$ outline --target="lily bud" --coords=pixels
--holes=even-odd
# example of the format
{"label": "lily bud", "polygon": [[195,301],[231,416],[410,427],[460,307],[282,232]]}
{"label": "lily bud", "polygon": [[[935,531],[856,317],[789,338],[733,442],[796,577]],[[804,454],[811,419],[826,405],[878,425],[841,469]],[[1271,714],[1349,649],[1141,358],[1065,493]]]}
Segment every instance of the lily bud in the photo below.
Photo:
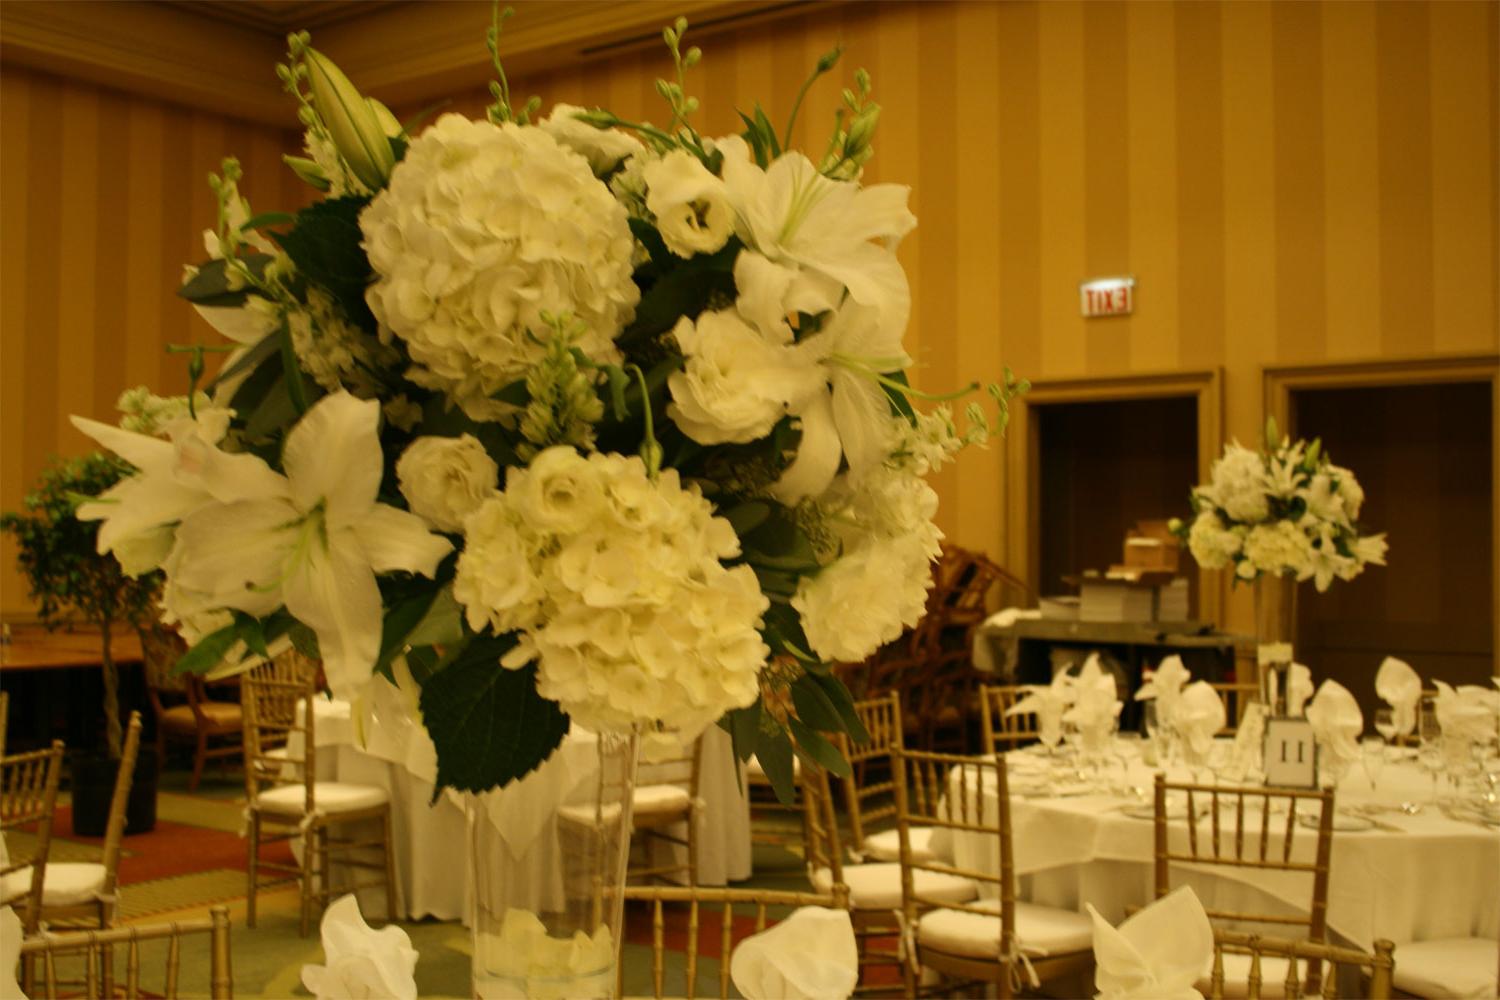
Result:
{"label": "lily bud", "polygon": [[404,130],[402,124],[384,104],[376,99],[366,97],[366,102],[378,121],[385,134],[388,138],[396,138],[403,134]]}
{"label": "lily bud", "polygon": [[315,161],[306,158],[284,155],[283,161],[301,180],[320,191],[329,191],[330,184],[328,178],[319,165]]}
{"label": "lily bud", "polygon": [[853,151],[865,148],[869,146],[880,116],[880,105],[870,104],[854,117],[850,124],[847,148]]}
{"label": "lily bud", "polygon": [[341,157],[352,173],[369,189],[378,190],[384,186],[395,164],[394,155],[380,118],[365,99],[336,65],[316,50],[309,48],[306,53],[306,64],[314,103]]}

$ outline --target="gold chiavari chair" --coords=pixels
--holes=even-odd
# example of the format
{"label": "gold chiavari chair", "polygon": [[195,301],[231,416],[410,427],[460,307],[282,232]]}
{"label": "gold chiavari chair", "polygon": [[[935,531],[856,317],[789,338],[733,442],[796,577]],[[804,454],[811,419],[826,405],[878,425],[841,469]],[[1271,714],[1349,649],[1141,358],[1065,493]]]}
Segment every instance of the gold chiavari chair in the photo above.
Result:
{"label": "gold chiavari chair", "polygon": [[[657,879],[681,874],[690,886],[697,883],[699,828],[701,817],[700,786],[702,741],[699,737],[677,755],[663,760],[640,763],[637,784],[632,793],[633,850],[638,843],[644,854],[644,864],[629,869],[628,876],[635,878]],[[685,861],[673,861],[674,847],[685,849]],[[658,851],[665,851],[666,861],[658,860]],[[682,833],[675,831],[680,823],[686,827]]]}
{"label": "gold chiavari chair", "polygon": [[[1214,958],[1207,997],[1211,1000],[1222,1000],[1227,996],[1240,996],[1253,1000],[1274,996],[1301,998],[1303,976],[1298,970],[1299,959],[1308,971],[1307,980],[1322,979],[1321,992],[1309,994],[1331,1000],[1338,997],[1339,967],[1356,968],[1366,973],[1365,983],[1358,995],[1369,1000],[1388,1000],[1392,995],[1394,945],[1389,940],[1376,940],[1373,953],[1331,945],[1263,936],[1219,929],[1215,931]],[[1226,956],[1248,956],[1244,981],[1232,981],[1226,977]],[[1285,973],[1278,983],[1269,983],[1265,977],[1266,969],[1274,966]],[[1264,992],[1268,984],[1275,987],[1274,993]],[[1225,992],[1231,986],[1239,987],[1233,992]],[[1316,967],[1322,975],[1313,974]]]}
{"label": "gold chiavari chair", "polygon": [[[842,779],[852,844],[860,857],[886,862],[897,862],[900,856],[899,837],[895,825],[893,749],[905,744],[899,692],[893,691],[882,697],[856,702],[853,709],[870,736],[866,742],[854,742],[844,734],[835,734],[835,743],[850,765],[851,775]],[[914,829],[912,833],[913,850],[921,856],[930,857],[930,830]]]}
{"label": "gold chiavari chair", "polygon": [[[53,821],[64,746],[61,741],[54,741],[49,749],[0,758],[0,838],[5,838],[9,855],[0,871],[0,905],[12,905],[20,916],[24,934],[36,934],[40,924]],[[22,853],[19,833],[30,833],[35,845],[28,853]]]}
{"label": "gold chiavari chair", "polygon": [[[917,996],[920,969],[927,968],[952,979],[993,983],[1000,997],[1009,998],[1026,983],[1037,986],[1046,981],[1083,973],[1092,965],[1092,919],[1076,912],[1016,901],[1007,765],[1003,754],[977,758],[897,749],[897,824],[902,836],[902,907],[914,953],[904,967],[908,995]],[[951,862],[918,859],[910,850],[909,831],[918,824],[947,832],[951,836],[984,837],[992,866],[960,867]],[[979,899],[957,901],[924,887],[924,878],[965,879],[979,888]]]}
{"label": "gold chiavari chair", "polygon": [[197,791],[206,762],[211,759],[225,760],[242,756],[239,741],[243,723],[241,706],[232,702],[212,699],[203,678],[194,675],[174,673],[175,664],[186,651],[186,645],[178,634],[160,623],[154,623],[140,631],[148,696],[156,722],[156,744],[158,767],[165,766],[167,740],[190,742],[194,745],[193,769],[188,786],[190,792]]}
{"label": "gold chiavari chair", "polygon": [[[805,835],[804,851],[810,880],[815,890],[827,893],[840,884],[847,886],[860,963],[861,984],[856,992],[862,995],[892,991],[901,992],[900,973],[903,963],[897,945],[901,932],[899,913],[902,903],[902,865],[890,862],[866,862],[846,864],[826,772],[809,767],[804,777]],[[959,902],[975,899],[979,889],[971,879],[927,871],[918,877],[924,893]],[[872,982],[881,969],[888,970],[894,982],[887,986]]]}
{"label": "gold chiavari chair", "polygon": [[981,716],[983,752],[987,754],[1004,753],[1037,739],[1038,725],[1034,712],[1008,716],[1009,711],[1027,695],[1021,685],[985,685],[980,688]]}
{"label": "gold chiavari chair", "polygon": [[1218,735],[1231,735],[1236,731],[1250,704],[1260,698],[1259,684],[1254,681],[1237,681],[1211,682],[1210,687],[1216,691],[1224,704],[1226,723]]}
{"label": "gold chiavari chair", "polygon": [[[847,906],[847,889],[836,884],[827,892],[800,892],[779,890],[689,887],[627,887],[624,891],[625,902],[648,902],[652,909],[652,996],[660,1000],[667,995],[693,1000],[697,994],[701,936],[705,906],[719,906],[718,998],[726,1000],[730,997],[730,957],[734,946],[733,933],[736,906],[754,915],[754,932],[759,933],[767,928],[769,908],[815,906],[843,909]],[[686,932],[685,964],[682,976],[684,991],[667,994],[666,944],[667,916],[681,913],[681,904],[686,904],[685,926]],[[619,994],[624,995],[624,961],[619,968]]]}
{"label": "gold chiavari chair", "polygon": [[[1186,783],[1172,783],[1158,772],[1154,789],[1154,886],[1156,899],[1170,893],[1172,865],[1293,873],[1306,876],[1310,886],[1307,911],[1295,915],[1228,911],[1205,907],[1206,913],[1215,924],[1270,924],[1306,928],[1308,941],[1320,945],[1326,938],[1329,877],[1334,813],[1334,790],[1309,791],[1263,788],[1223,788]],[[1294,851],[1300,816],[1316,816],[1316,836],[1310,860]],[[1251,956],[1229,948],[1227,982],[1235,983],[1247,980]],[[1271,981],[1284,978],[1285,960],[1272,954],[1259,963],[1275,973],[1267,977],[1266,996],[1281,995]],[[1169,796],[1180,796],[1186,808],[1184,829],[1174,838],[1168,808]],[[1315,963],[1308,968],[1306,992],[1317,992],[1319,968]],[[1207,807],[1208,831],[1202,830],[1200,807]]]}
{"label": "gold chiavari chair", "polygon": [[[211,908],[209,919],[60,933],[44,932],[23,942],[21,949],[23,959],[40,957],[43,969],[41,997],[50,1000],[73,995],[76,984],[58,979],[56,958],[60,956],[77,956],[84,962],[84,997],[121,997],[132,1000],[143,997],[178,998],[183,938],[207,933],[210,947],[209,994],[215,1000],[228,1000],[233,997],[228,909],[221,905]],[[148,991],[142,988],[142,943],[164,942],[165,970],[161,989]],[[125,976],[122,984],[115,969],[116,953],[121,948],[125,953]],[[60,987],[67,987],[69,992],[59,993]]]}
{"label": "gold chiavari chair", "polygon": [[43,918],[49,926],[86,927],[106,929],[115,925],[118,907],[117,884],[119,863],[127,817],[127,808],[140,746],[142,724],[139,711],[130,714],[108,815],[104,841],[99,862],[48,863],[42,903]]}
{"label": "gold chiavari chair", "polygon": [[[385,890],[388,920],[396,919],[396,884],[390,804],[386,790],[377,786],[316,780],[316,699],[319,695],[315,664],[291,651],[245,674],[240,685],[245,722],[243,744],[247,799],[247,926],[255,927],[257,892],[263,888],[298,880],[301,892],[300,935],[308,935],[315,904],[322,905],[333,896],[379,886]],[[263,860],[260,850],[265,844],[302,838],[302,864],[294,866]],[[380,877],[333,889],[330,868],[334,860],[353,869],[378,872]],[[382,831],[377,839],[362,840],[354,833],[334,837],[332,827],[378,820]],[[261,881],[262,869],[282,877]],[[371,860],[368,851],[379,850],[382,861]]]}

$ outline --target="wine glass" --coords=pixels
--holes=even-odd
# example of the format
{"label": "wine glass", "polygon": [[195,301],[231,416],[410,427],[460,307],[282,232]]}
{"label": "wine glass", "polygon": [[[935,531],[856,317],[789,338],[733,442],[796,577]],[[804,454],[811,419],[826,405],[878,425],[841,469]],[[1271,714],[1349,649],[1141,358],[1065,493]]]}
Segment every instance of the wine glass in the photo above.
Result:
{"label": "wine glass", "polygon": [[1374,727],[1386,745],[1391,744],[1397,734],[1397,730],[1394,712],[1391,708],[1382,708],[1375,711]]}
{"label": "wine glass", "polygon": [[1366,737],[1361,741],[1362,763],[1364,772],[1370,783],[1372,793],[1376,790],[1378,779],[1386,761],[1386,752],[1385,737]]}
{"label": "wine glass", "polygon": [[1038,714],[1038,729],[1037,734],[1039,742],[1043,745],[1049,758],[1055,758],[1058,746],[1063,738],[1062,724],[1059,715],[1053,711]]}
{"label": "wine glass", "polygon": [[1419,740],[1418,765],[1423,770],[1428,772],[1432,779],[1431,804],[1437,805],[1439,779],[1445,769],[1441,727],[1434,707],[1429,703],[1423,703],[1418,724]]}

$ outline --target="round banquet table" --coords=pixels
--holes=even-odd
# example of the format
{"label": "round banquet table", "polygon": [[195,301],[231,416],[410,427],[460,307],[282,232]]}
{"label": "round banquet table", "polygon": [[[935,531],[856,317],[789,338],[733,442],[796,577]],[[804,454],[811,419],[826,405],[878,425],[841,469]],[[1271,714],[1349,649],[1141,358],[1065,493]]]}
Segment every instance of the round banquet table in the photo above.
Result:
{"label": "round banquet table", "polygon": [[[1342,816],[1352,811],[1376,824],[1365,831],[1334,830],[1331,852],[1328,923],[1333,934],[1364,949],[1383,937],[1397,944],[1459,936],[1494,940],[1500,932],[1500,829],[1449,816],[1430,803],[1432,781],[1405,757],[1387,761],[1374,792],[1358,763],[1339,785],[1334,803]],[[1101,782],[1080,782],[1074,772],[1051,771],[1046,756],[1030,749],[1009,754],[1014,862],[1019,879],[1018,899],[1081,911],[1086,901],[1117,924],[1131,907],[1149,902],[1153,893],[1154,824],[1148,813],[1155,771],[1142,761],[1138,742],[1118,741],[1113,748],[1116,757]],[[1209,909],[1302,915],[1312,894],[1310,876],[1297,873],[1174,864],[1173,885],[1191,884]],[[958,867],[998,873],[999,861],[989,836],[955,830],[948,846]],[[1293,858],[1311,861],[1317,830],[1297,825],[1293,834]],[[1188,847],[1186,819],[1168,824],[1174,854]],[[1258,813],[1246,808],[1246,855],[1260,829]],[[1272,812],[1271,843],[1278,857],[1286,817]],[[1200,850],[1206,852],[1213,821],[1207,815],[1199,819]],[[1403,801],[1425,803],[1419,815],[1406,815],[1396,807]],[[996,789],[986,786],[985,814],[995,816]],[[1232,836],[1233,812],[1223,811],[1220,831]],[[1172,780],[1190,781],[1186,770],[1174,769]],[[1125,813],[1144,807],[1145,819]]]}
{"label": "round banquet table", "polygon": [[[398,912],[411,919],[427,916],[447,920],[467,920],[469,887],[467,797],[448,791],[434,800],[436,756],[431,739],[411,715],[394,686],[376,685],[371,700],[355,709],[347,702],[321,698],[314,701],[317,776],[320,780],[380,786],[390,795],[398,890]],[[562,867],[555,816],[557,805],[577,803],[588,794],[597,766],[597,736],[576,726],[541,767],[510,785],[474,799],[480,849],[510,851],[512,870],[525,870],[534,880],[528,885],[510,887],[518,904],[527,899],[535,910],[549,908],[562,900]],[[748,878],[751,872],[750,809],[729,736],[715,726],[704,732],[699,794],[698,856],[700,885],[719,885]],[[385,902],[378,889],[360,892],[360,905],[366,914],[383,914]],[[639,782],[651,781],[651,764],[641,762]],[[352,872],[335,868],[335,882],[347,880]],[[673,847],[680,860],[686,864],[685,848]],[[671,832],[685,834],[685,822]]]}

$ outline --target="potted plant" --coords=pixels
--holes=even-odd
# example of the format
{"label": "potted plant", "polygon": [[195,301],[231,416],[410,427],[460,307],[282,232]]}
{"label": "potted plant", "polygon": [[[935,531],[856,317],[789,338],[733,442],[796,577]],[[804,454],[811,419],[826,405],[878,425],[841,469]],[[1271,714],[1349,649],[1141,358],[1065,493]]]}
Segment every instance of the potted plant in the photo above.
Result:
{"label": "potted plant", "polygon": [[[122,744],[118,665],[112,659],[112,637],[120,627],[138,628],[153,617],[162,577],[158,571],[129,577],[113,554],[100,554],[97,545],[99,523],[76,518],[77,504],[100,494],[136,471],[132,465],[114,456],[97,452],[53,463],[43,473],[36,489],[23,498],[24,512],[0,514],[0,528],[13,534],[18,544],[18,565],[27,578],[40,620],[49,630],[68,623],[76,614],[100,630],[105,740],[103,751],[81,748],[72,755],[73,824],[75,835],[98,836],[104,832]],[[127,813],[127,833],[146,832],[154,826],[157,763],[154,748],[143,747],[139,756]]]}

